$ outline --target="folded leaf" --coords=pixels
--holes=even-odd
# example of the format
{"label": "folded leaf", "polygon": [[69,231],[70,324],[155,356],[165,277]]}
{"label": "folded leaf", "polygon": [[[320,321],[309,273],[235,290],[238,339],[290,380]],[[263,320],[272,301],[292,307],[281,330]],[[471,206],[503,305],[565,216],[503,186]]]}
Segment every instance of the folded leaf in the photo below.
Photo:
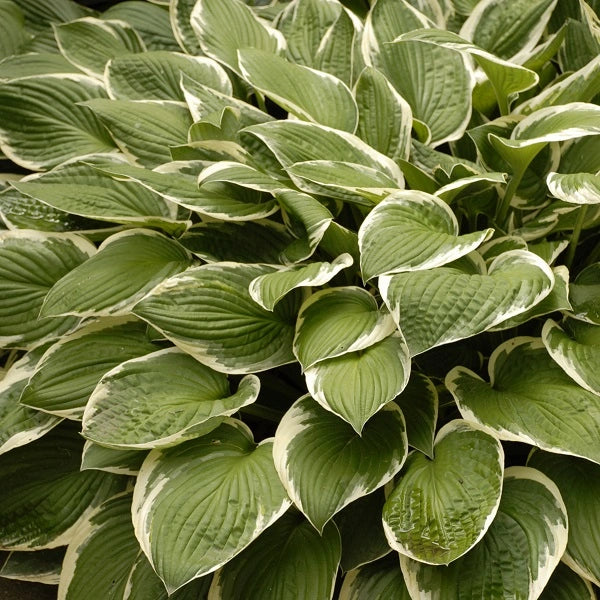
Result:
{"label": "folded leaf", "polygon": [[42,550],[31,552],[10,552],[0,570],[0,577],[15,580],[41,583],[49,585],[57,585],[59,581],[65,552],[63,547],[54,549]]}
{"label": "folded leaf", "polygon": [[136,450],[119,450],[105,447],[86,441],[83,450],[81,464],[81,470],[98,470],[121,475],[137,476],[140,468],[148,452]]}

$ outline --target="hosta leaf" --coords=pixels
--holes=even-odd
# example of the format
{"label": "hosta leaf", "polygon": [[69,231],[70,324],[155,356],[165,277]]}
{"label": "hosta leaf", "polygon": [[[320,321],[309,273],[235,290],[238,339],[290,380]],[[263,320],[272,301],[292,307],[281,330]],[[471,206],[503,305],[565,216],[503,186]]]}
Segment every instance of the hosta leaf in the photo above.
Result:
{"label": "hosta leaf", "polygon": [[[231,395],[226,375],[210,369],[176,348],[167,348],[139,358],[126,361],[105,374],[90,397],[83,418],[83,435],[89,440],[109,447],[140,449],[169,446],[187,439],[201,436],[216,428],[222,420],[218,418],[235,414],[241,407],[256,401],[261,384],[256,376],[250,374],[240,382],[238,391]],[[172,380],[175,372],[178,379]]]}
{"label": "hosta leaf", "polygon": [[451,262],[475,250],[478,246],[491,237],[493,230],[489,229],[460,236],[458,223],[454,214],[445,202],[427,193],[414,190],[404,190],[390,195],[370,212],[359,229],[359,244],[361,255],[361,270],[365,281],[377,276],[401,272],[431,269]]}
{"label": "hosta leaf", "polygon": [[259,276],[250,283],[249,290],[251,297],[261,306],[267,310],[272,310],[277,302],[292,290],[301,287],[315,287],[324,285],[342,270],[349,267],[353,264],[353,258],[348,254],[342,254],[330,263],[326,262],[316,262],[308,264],[284,268],[275,272]]}
{"label": "hosta leaf", "polygon": [[222,161],[212,164],[203,169],[199,177],[199,184],[204,185],[216,182],[233,184],[258,191],[275,194],[276,193],[288,191],[291,186],[291,182],[284,182],[274,178],[274,177],[249,165],[231,161]]}
{"label": "hosta leaf", "polygon": [[51,413],[72,418],[80,418],[91,393],[103,374],[124,361],[157,350],[146,335],[146,324],[130,319],[106,319],[95,322],[62,339],[47,350],[31,375],[21,396],[21,404]]}
{"label": "hosta leaf", "polygon": [[[77,162],[68,164],[39,176],[33,176],[12,185],[20,192],[47,204],[53,208],[86,218],[137,226],[153,226],[162,228],[170,232],[176,232],[186,227],[186,222],[176,220],[176,207],[168,203],[158,195],[131,182],[116,181],[111,177],[95,170],[86,164]],[[115,162],[113,167],[117,168],[122,164]]]}
{"label": "hosta leaf", "polygon": [[396,333],[364,349],[317,362],[305,371],[306,383],[308,390],[314,399],[327,410],[332,412],[346,421],[360,434],[368,420],[402,391],[407,384],[410,371],[410,359],[407,346],[400,333]]}
{"label": "hosta leaf", "polygon": [[106,67],[106,79],[107,91],[112,98],[130,100],[166,100],[185,101],[184,94],[180,84],[182,73],[226,94],[232,94],[231,83],[224,69],[216,62],[205,57],[196,57],[173,52],[161,51],[155,51],[139,54],[122,55],[111,60]]}
{"label": "hosta leaf", "polygon": [[298,118],[352,133],[356,130],[358,119],[358,111],[356,103],[349,88],[343,82],[332,75],[290,62],[269,52],[253,49],[243,49],[238,52],[239,65],[243,76],[253,87],[270,98],[284,109]]}
{"label": "hosta leaf", "polygon": [[570,285],[570,295],[575,315],[590,322],[600,324],[600,263],[593,263],[581,271]]}
{"label": "hosta leaf", "polygon": [[413,371],[407,385],[395,401],[401,409],[405,418],[409,445],[419,450],[433,460],[434,454],[434,439],[438,414],[438,395],[436,387],[430,379],[424,375]]}
{"label": "hosta leaf", "polygon": [[430,564],[448,564],[469,551],[484,535],[494,518],[500,502],[502,483],[504,454],[500,441],[467,421],[455,420],[445,425],[437,434],[434,446],[434,456],[432,460],[419,452],[414,452],[409,456],[393,491],[388,497],[383,510],[383,522],[388,541],[395,550],[418,561]]}
{"label": "hosta leaf", "polygon": [[272,441],[265,440],[256,446],[247,427],[238,421],[229,420],[205,438],[187,442],[172,449],[152,451],[144,463],[138,477],[134,493],[132,512],[135,531],[142,548],[170,593],[191,580],[216,570],[240,552],[265,529],[279,518],[289,508],[289,501],[274,469],[272,455]]}
{"label": "hosta leaf", "polygon": [[178,173],[152,171],[144,168],[100,161],[94,163],[95,168],[101,171],[112,175],[139,183],[146,188],[155,192],[167,200],[199,213],[215,219],[231,221],[239,221],[259,219],[268,216],[277,210],[276,202],[270,197],[266,199],[259,194],[252,195],[232,194],[227,186],[199,189],[196,178],[191,176]]}
{"label": "hosta leaf", "polygon": [[595,204],[600,204],[600,176],[587,173],[562,174],[553,172],[548,175],[546,182],[551,195],[565,202],[582,205]]}
{"label": "hosta leaf", "polygon": [[35,76],[55,74],[81,73],[80,70],[70,63],[61,54],[39,53],[29,53],[27,54],[21,54],[8,57],[0,62],[0,80],[11,80]]}
{"label": "hosta leaf", "polygon": [[24,28],[24,16],[18,6],[9,0],[2,0],[0,3],[0,11],[3,17],[0,23],[0,59],[17,54],[20,48],[27,40],[28,36]]}
{"label": "hosta leaf", "polygon": [[511,467],[506,469],[501,502],[495,518],[483,539],[469,552],[447,567],[423,564],[401,555],[401,565],[407,586],[412,598],[426,597],[435,600],[464,600],[474,598],[484,598],[491,600],[504,600],[507,596],[519,600],[534,600],[539,597],[565,549],[567,538],[567,513],[558,489],[552,481],[535,469],[524,467]]}
{"label": "hosta leaf", "polygon": [[111,59],[124,54],[144,52],[145,46],[136,31],[127,22],[97,19],[93,17],[86,17],[75,21],[55,26],[55,35],[62,54],[77,67],[89,75],[102,79],[106,63]]}
{"label": "hosta leaf", "polygon": [[196,225],[191,228],[178,240],[181,244],[195,255],[207,262],[216,262],[223,261],[277,264],[282,262],[285,249],[294,242],[294,238],[279,224],[266,220],[261,221],[237,222],[209,222]]}
{"label": "hosta leaf", "polygon": [[547,453],[535,450],[528,458],[527,465],[541,471],[550,478],[558,487],[566,506],[569,519],[569,537],[566,552],[562,559],[580,575],[598,585],[600,581],[600,561],[599,557],[600,537],[600,524],[597,500],[600,489],[600,466],[578,458]]}
{"label": "hosta leaf", "polygon": [[345,577],[340,593],[340,600],[410,600],[410,596],[406,587],[397,554],[391,553],[378,560],[351,571]]}
{"label": "hosta leaf", "polygon": [[542,331],[542,338],[547,351],[557,364],[576,382],[585,389],[600,396],[600,327],[574,319],[569,319],[564,322],[564,330],[551,319],[546,322]]}
{"label": "hosta leaf", "polygon": [[480,175],[474,175],[457,179],[435,190],[434,195],[448,203],[452,203],[462,195],[470,195],[479,191],[490,187],[495,184],[502,184],[506,183],[507,175],[503,173],[488,172]]}
{"label": "hosta leaf", "polygon": [[493,54],[505,59],[510,59],[518,63],[520,57],[526,57],[538,42],[558,0],[517,0],[509,5],[499,0],[482,0],[476,6],[460,30],[460,35]]}
{"label": "hosta leaf", "polygon": [[203,54],[197,37],[192,27],[190,19],[192,10],[197,0],[170,0],[169,7],[170,20],[174,36],[181,47],[186,53],[197,56]]}
{"label": "hosta leaf", "polygon": [[[477,422],[504,440],[525,442],[552,452],[582,457],[600,463],[600,452],[596,441],[600,427],[600,397],[581,388],[554,362],[547,352],[541,340],[529,338],[516,338],[499,346],[489,359],[490,385],[474,373],[463,367],[457,367],[447,374],[446,385],[453,395],[464,418]],[[527,364],[527,371],[522,370],[523,364]]]}
{"label": "hosta leaf", "polygon": [[215,263],[191,269],[167,280],[158,286],[143,300],[135,306],[133,312],[154,326],[182,349],[204,364],[218,371],[232,373],[250,373],[275,367],[295,360],[292,351],[293,325],[299,304],[299,295],[291,294],[281,301],[272,312],[264,310],[253,301],[248,292],[248,286],[254,278],[272,270],[268,267],[230,263]]}
{"label": "hosta leaf", "polygon": [[[596,595],[591,584],[588,580],[581,577],[567,566],[567,565],[561,561],[554,571],[542,593],[539,597],[542,600],[596,600]],[[569,526],[571,525],[569,520]]]}
{"label": "hosta leaf", "polygon": [[121,475],[130,475],[137,476],[140,468],[148,452],[136,450],[119,450],[105,447],[86,441],[83,450],[80,470],[98,470]]}
{"label": "hosta leaf", "polygon": [[38,318],[39,312],[47,292],[60,278],[94,254],[96,249],[89,241],[82,237],[70,233],[56,234],[46,233],[29,230],[17,230],[0,232],[0,342],[3,346],[10,345],[21,347],[29,347],[57,337],[75,328],[79,322],[78,318],[71,317],[51,318]]}
{"label": "hosta leaf", "polygon": [[283,417],[276,432],[273,453],[276,469],[290,497],[317,530],[321,531],[334,514],[355,500],[372,492],[392,479],[402,466],[406,457],[407,449],[405,426],[401,411],[394,405],[387,406],[368,422],[360,435],[348,424],[320,406],[307,394],[298,400]]}
{"label": "hosta leaf", "polygon": [[178,103],[163,101],[143,101],[98,99],[81,103],[92,110],[109,131],[123,153],[142,166],[152,168],[171,160],[170,147],[187,142],[187,133],[192,121],[189,111]]}
{"label": "hosta leaf", "polygon": [[40,314],[44,316],[63,315],[67,314],[81,316],[102,316],[128,314],[130,308],[162,281],[186,269],[191,263],[190,254],[177,242],[153,230],[133,229],[116,234],[106,239],[93,257],[71,271],[56,283],[47,294]]}
{"label": "hosta leaf", "polygon": [[218,571],[211,586],[210,600],[291,600],[295,599],[328,600],[332,597],[336,574],[341,552],[340,536],[334,524],[329,522],[321,536],[300,513],[291,509],[244,551]]}
{"label": "hosta leaf", "polygon": [[521,250],[514,250],[502,254],[493,260],[486,275],[481,264],[478,271],[464,269],[464,261],[433,270],[382,276],[379,280],[379,287],[383,298],[404,335],[412,355],[418,354],[430,348],[475,335],[528,310],[549,295],[554,284],[554,275],[548,264],[532,253]]}
{"label": "hosta leaf", "polygon": [[254,48],[274,53],[280,52],[285,46],[285,40],[281,33],[257,18],[250,8],[240,0],[199,0],[195,5],[190,18],[192,26],[198,37],[201,47],[205,54],[223,63],[240,74],[238,62],[237,49]]}
{"label": "hosta leaf", "polygon": [[361,73],[355,86],[355,94],[359,112],[358,128],[356,134],[364,141],[378,151],[394,160],[401,159],[408,160],[410,151],[410,142],[412,123],[412,112],[410,106],[391,84],[381,72],[372,67],[367,67]]}
{"label": "hosta leaf", "polygon": [[0,481],[3,491],[0,501],[0,544],[4,549],[29,550],[57,547],[68,543],[78,525],[93,508],[122,489],[123,485],[120,479],[110,474],[97,471],[79,472],[79,463],[83,442],[76,429],[69,424],[56,427],[40,439],[0,456]]}
{"label": "hosta leaf", "polygon": [[65,554],[64,547],[46,550],[41,550],[33,552],[11,552],[2,566],[0,570],[0,577],[17,580],[35,582],[51,585],[57,585],[59,582],[64,554]]}
{"label": "hosta leaf", "polygon": [[98,119],[79,103],[92,99],[104,99],[106,94],[102,85],[91,77],[73,74],[34,77],[3,83],[0,92],[0,148],[9,158],[23,167],[34,170],[48,169],[68,159],[93,153],[109,152],[115,148],[114,143]]}
{"label": "hosta leaf", "polygon": [[38,349],[25,355],[8,369],[0,383],[0,455],[19,446],[25,445],[42,436],[59,423],[59,418],[26,407],[19,403],[19,399],[24,388],[34,371],[36,364],[41,356],[42,351]]}
{"label": "hosta leaf", "polygon": [[56,23],[67,22],[87,15],[89,9],[70,0],[42,0],[32,3],[27,0],[13,0],[19,6],[25,16],[27,25],[31,30],[37,32],[43,29],[47,29],[49,23]]}
{"label": "hosta leaf", "polygon": [[296,333],[294,341],[294,353],[305,370],[320,361],[365,349],[389,336],[395,329],[393,321],[387,312],[379,310],[376,300],[366,290],[356,287],[342,287],[322,290],[314,294],[302,305],[296,325]]}

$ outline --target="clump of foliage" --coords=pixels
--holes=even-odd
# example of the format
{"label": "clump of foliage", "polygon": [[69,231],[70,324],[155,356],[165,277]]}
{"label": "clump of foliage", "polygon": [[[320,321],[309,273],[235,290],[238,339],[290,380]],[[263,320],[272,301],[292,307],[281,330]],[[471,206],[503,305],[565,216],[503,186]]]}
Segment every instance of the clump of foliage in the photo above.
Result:
{"label": "clump of foliage", "polygon": [[0,0],[0,147],[3,152],[0,200],[0,337],[4,367],[0,390],[0,547],[10,552],[0,576],[56,582],[60,599],[311,599],[592,599],[600,578],[600,203],[600,3],[568,0],[379,0],[375,2],[196,0],[125,1],[99,14],[69,0]]}

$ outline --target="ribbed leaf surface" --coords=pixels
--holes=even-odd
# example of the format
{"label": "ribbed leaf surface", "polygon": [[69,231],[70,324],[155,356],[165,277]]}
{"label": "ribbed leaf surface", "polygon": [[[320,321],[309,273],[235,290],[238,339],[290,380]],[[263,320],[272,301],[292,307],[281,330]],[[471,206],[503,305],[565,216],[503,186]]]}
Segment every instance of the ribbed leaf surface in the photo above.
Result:
{"label": "ribbed leaf surface", "polygon": [[59,581],[65,552],[64,548],[60,547],[55,549],[42,550],[31,552],[10,552],[0,571],[0,577],[5,578],[23,581],[38,582],[50,585],[57,585]]}
{"label": "ribbed leaf surface", "polygon": [[554,571],[542,593],[539,597],[542,600],[596,600],[596,595],[592,586],[588,580],[581,577],[567,566],[565,563],[561,562]]}
{"label": "ribbed leaf surface", "polygon": [[340,600],[411,600],[399,563],[398,555],[393,552],[375,562],[370,563],[348,573],[345,578],[340,593]]}

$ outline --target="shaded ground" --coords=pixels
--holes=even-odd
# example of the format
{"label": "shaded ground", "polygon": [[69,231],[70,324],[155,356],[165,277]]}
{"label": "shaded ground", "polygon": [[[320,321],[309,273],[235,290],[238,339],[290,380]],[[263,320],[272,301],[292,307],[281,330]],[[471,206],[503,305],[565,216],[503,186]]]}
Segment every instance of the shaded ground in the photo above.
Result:
{"label": "shaded ground", "polygon": [[2,578],[0,578],[0,600],[56,600],[57,596],[57,586],[53,586],[36,583],[32,583]]}

